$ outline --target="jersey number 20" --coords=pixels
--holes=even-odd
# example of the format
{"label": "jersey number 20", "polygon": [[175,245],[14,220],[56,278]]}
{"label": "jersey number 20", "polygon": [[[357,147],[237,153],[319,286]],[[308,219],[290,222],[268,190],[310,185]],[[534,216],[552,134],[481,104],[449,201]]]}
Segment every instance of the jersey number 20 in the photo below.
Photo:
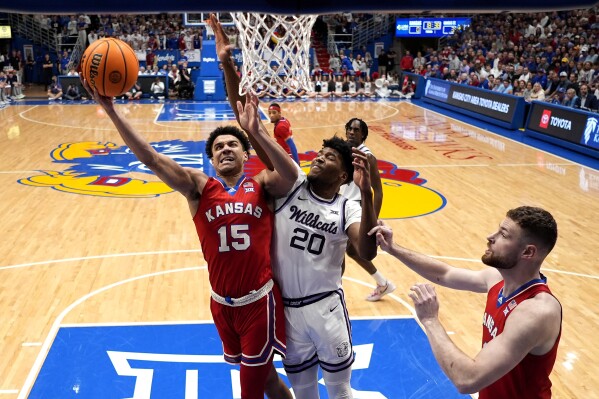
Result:
{"label": "jersey number 20", "polygon": [[302,250],[307,250],[310,254],[318,255],[322,252],[325,241],[325,237],[319,234],[315,233],[310,235],[308,231],[301,228],[295,228],[293,231],[294,235],[291,239],[290,246]]}

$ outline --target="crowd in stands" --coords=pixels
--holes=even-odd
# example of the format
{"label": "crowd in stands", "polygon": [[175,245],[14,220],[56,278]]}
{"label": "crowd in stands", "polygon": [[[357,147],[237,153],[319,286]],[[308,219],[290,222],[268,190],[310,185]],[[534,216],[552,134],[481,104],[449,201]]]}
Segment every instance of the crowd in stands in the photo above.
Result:
{"label": "crowd in stands", "polygon": [[[446,45],[442,48],[423,47],[408,49],[414,42],[401,43],[401,54],[396,54],[393,47],[373,55],[364,47],[357,49],[342,49],[329,57],[329,68],[322,68],[317,64],[312,67],[312,87],[304,93],[286,88],[282,91],[291,97],[303,96],[312,97],[385,97],[392,96],[409,97],[413,91],[412,85],[400,76],[402,71],[440,79],[524,97],[528,101],[539,100],[596,110],[599,106],[597,99],[599,95],[599,22],[594,9],[520,14],[480,14],[472,16],[471,25],[446,38]],[[201,48],[203,39],[210,33],[202,27],[184,27],[182,14],[153,14],[149,15],[36,15],[39,24],[58,33],[65,43],[72,43],[84,34],[88,45],[102,37],[114,36],[130,44],[133,49],[146,52],[146,65],[139,74],[169,75],[169,87],[183,97],[188,96],[193,88],[184,52]],[[318,17],[313,33],[324,40],[327,31],[351,34],[363,20],[378,18],[376,14],[341,13]],[[20,51],[14,51],[0,57],[0,68],[14,70],[18,83],[27,81],[27,75],[35,60],[24,60]],[[41,61],[44,81],[48,89],[57,68],[59,74],[68,74],[70,52],[66,48],[56,62],[50,61],[47,53]],[[158,66],[153,55],[156,50],[178,50],[182,54],[179,62]],[[265,85],[256,89],[266,96],[281,92]],[[237,33],[234,27],[227,27],[232,43],[237,43]],[[3,98],[9,97],[6,89],[2,89]],[[7,78],[0,76],[0,86]]]}
{"label": "crowd in stands", "polygon": [[476,15],[472,17],[472,25],[447,38],[447,46],[441,49],[427,48],[413,56],[407,52],[401,57],[400,65],[402,70],[420,74],[425,77],[432,77],[495,91],[524,97],[527,101],[542,100],[566,106],[597,110],[599,91],[599,57],[597,53],[599,46],[599,22],[596,15],[596,9],[545,13],[496,15]]}

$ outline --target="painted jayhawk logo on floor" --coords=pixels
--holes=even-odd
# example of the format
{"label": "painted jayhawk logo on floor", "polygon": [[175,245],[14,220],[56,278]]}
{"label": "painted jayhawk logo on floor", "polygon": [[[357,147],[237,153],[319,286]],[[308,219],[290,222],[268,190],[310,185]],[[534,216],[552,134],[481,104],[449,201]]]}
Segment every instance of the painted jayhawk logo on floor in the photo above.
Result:
{"label": "painted jayhawk logo on floor", "polygon": [[[30,186],[51,188],[59,191],[83,195],[122,198],[150,198],[174,192],[171,188],[155,178],[145,179],[154,173],[140,162],[128,147],[108,142],[73,142],[61,144],[50,153],[51,157],[56,164],[64,164],[66,168],[62,171],[42,170],[41,174],[18,180],[19,183]],[[445,206],[446,200],[441,194],[425,186],[426,180],[420,177],[418,172],[399,168],[390,162],[378,160],[378,165],[383,186],[383,205],[380,217],[384,219],[404,218],[425,215],[439,210]],[[199,168],[210,176],[215,176],[215,171],[205,153],[205,142],[172,140],[151,143],[155,150],[170,157],[184,167]],[[245,171],[250,177],[256,174],[265,167],[255,155],[245,164]],[[301,166],[307,172],[310,163],[316,156],[316,152],[311,151],[300,155]]]}

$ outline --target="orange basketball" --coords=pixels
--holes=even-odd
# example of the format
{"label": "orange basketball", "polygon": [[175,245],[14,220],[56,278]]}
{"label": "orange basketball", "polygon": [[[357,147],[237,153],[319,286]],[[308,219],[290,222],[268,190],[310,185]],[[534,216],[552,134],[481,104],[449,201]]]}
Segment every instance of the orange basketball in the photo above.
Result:
{"label": "orange basketball", "polygon": [[128,44],[118,39],[112,38],[104,38],[96,41],[89,46],[85,51],[81,59],[80,63],[83,76],[90,86],[96,89],[100,95],[111,97],[119,96],[125,93],[134,86],[138,76],[139,64],[136,54]]}

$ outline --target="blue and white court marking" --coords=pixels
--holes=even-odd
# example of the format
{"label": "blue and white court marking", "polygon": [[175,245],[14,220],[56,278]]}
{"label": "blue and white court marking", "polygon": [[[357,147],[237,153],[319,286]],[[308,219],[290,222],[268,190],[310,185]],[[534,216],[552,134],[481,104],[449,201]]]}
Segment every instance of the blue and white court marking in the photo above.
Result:
{"label": "blue and white court marking", "polygon": [[[200,322],[118,325],[63,325],[59,330],[29,395],[30,399],[54,398],[109,399],[184,399],[210,398],[215,399],[241,399],[238,368],[225,363],[222,357],[222,345],[212,321]],[[466,395],[460,395],[440,369],[433,356],[425,334],[413,318],[365,318],[352,320],[354,346],[356,357],[352,377],[352,385],[355,399],[445,398],[470,398]],[[277,358],[274,365],[287,383],[281,361]],[[321,398],[327,398],[326,390],[321,379],[320,384]]]}

